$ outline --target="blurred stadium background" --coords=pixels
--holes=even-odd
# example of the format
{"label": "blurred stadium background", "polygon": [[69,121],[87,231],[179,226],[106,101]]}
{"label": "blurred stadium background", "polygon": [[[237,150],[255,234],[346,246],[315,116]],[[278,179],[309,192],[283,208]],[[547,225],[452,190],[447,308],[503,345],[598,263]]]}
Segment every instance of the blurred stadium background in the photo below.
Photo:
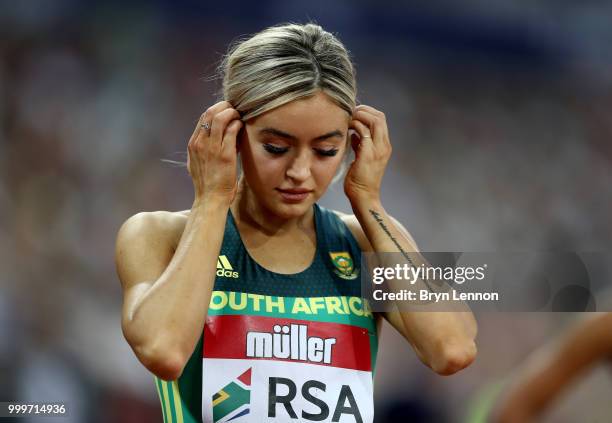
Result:
{"label": "blurred stadium background", "polygon": [[[612,237],[612,3],[601,1],[499,1],[429,2],[359,1],[259,2],[131,1],[24,0],[0,4],[0,401],[66,401],[72,413],[65,421],[110,422],[162,421],[152,376],[138,363],[120,332],[121,293],[113,262],[114,238],[122,221],[139,211],[189,209],[194,191],[186,170],[170,166],[160,159],[183,160],[187,141],[200,113],[214,102],[218,83],[209,79],[231,40],[279,22],[314,20],[339,36],[352,53],[357,68],[360,100],[386,112],[395,151],[384,184],[383,202],[388,211],[406,225],[423,251],[611,251]],[[500,381],[536,348],[579,316],[567,313],[529,314],[479,314],[479,358],[470,368],[451,378],[438,377],[418,362],[409,346],[387,327],[382,334],[376,382],[377,421],[464,422]],[[612,380],[609,370],[597,370],[567,395],[545,421],[565,422],[610,421]],[[324,206],[350,210],[339,184],[324,197]]]}

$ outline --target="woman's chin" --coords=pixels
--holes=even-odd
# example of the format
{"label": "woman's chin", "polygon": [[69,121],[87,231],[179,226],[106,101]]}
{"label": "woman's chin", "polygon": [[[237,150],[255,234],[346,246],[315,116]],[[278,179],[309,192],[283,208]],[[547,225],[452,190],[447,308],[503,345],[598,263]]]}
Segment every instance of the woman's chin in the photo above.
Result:
{"label": "woman's chin", "polygon": [[279,201],[281,202],[275,202],[273,210],[275,214],[279,217],[286,219],[296,218],[302,216],[306,213],[312,208],[314,201],[310,200],[295,203]]}

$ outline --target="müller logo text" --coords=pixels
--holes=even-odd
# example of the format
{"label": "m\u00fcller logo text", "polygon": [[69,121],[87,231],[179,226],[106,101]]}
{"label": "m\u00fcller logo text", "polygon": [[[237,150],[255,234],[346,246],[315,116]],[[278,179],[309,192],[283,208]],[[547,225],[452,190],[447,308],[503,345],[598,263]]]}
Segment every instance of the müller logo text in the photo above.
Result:
{"label": "m\u00fcller logo text", "polygon": [[336,342],[336,338],[321,338],[313,336],[308,337],[308,326],[295,324],[281,326],[277,324],[273,328],[273,333],[267,332],[247,332],[247,349],[246,353],[247,357],[264,358],[275,358],[296,360],[330,364],[332,361],[332,348]]}

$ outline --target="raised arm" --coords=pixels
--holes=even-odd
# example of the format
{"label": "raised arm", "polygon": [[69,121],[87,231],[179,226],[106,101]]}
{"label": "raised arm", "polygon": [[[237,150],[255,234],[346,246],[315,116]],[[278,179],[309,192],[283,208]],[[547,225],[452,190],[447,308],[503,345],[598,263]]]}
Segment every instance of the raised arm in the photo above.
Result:
{"label": "raised arm", "polygon": [[592,316],[580,321],[558,339],[536,352],[510,382],[494,410],[492,421],[499,423],[528,423],[537,419],[571,384],[597,364],[604,361],[609,361],[612,357],[612,313],[606,313]]}
{"label": "raised arm", "polygon": [[[122,328],[126,339],[141,362],[153,373],[165,380],[173,380],[180,376],[202,333],[215,279],[217,257],[221,247],[227,214],[236,188],[236,137],[241,125],[238,113],[225,101],[210,108],[202,117],[189,143],[189,172],[194,182],[195,199],[175,252],[177,217],[171,213],[162,212],[138,214],[127,220],[120,229],[117,237],[115,257],[118,275],[123,286],[124,300],[122,315]],[[206,121],[211,132],[200,125]]]}
{"label": "raised arm", "polygon": [[214,281],[217,257],[219,253],[228,208],[209,203],[192,208],[180,241],[175,252],[172,245],[173,220],[178,219],[164,212],[142,213],[133,216],[124,223],[118,233],[116,247],[116,261],[117,271],[123,287],[124,297],[122,312],[122,329],[125,337],[142,364],[159,377],[166,380],[174,380],[180,375],[202,332]]}
{"label": "raised arm", "polygon": [[[380,201],[380,188],[385,166],[392,152],[384,114],[368,106],[357,106],[351,126],[359,133],[360,140],[353,139],[353,147],[357,156],[348,172],[345,182],[345,191],[358,221],[374,252],[398,252],[412,266],[411,258],[417,250],[408,233],[397,221],[387,214]],[[439,312],[429,311],[406,311],[384,314],[390,323],[399,330],[414,348],[421,361],[439,374],[444,375],[452,374],[468,366],[475,358],[476,352],[475,339],[477,331],[476,321],[466,304],[455,304],[453,310]],[[401,288],[398,280],[395,287]]]}

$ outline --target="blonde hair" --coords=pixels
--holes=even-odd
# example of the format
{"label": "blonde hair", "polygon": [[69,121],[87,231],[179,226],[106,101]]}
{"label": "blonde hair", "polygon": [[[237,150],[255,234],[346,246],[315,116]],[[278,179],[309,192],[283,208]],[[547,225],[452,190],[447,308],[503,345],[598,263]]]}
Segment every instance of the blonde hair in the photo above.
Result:
{"label": "blonde hair", "polygon": [[297,24],[291,23],[271,27],[233,44],[219,67],[219,72],[222,79],[223,99],[229,102],[241,115],[243,122],[291,101],[313,95],[320,89],[351,116],[356,103],[356,85],[354,68],[346,48],[335,36],[316,24]]}
{"label": "blonde hair", "polygon": [[[348,51],[336,37],[315,23],[300,24],[289,23],[270,27],[251,36],[232,43],[218,68],[218,76],[222,81],[222,92],[220,97],[230,103],[240,114],[243,122],[289,102],[314,95],[321,90],[351,116],[356,103],[357,90],[354,67]],[[333,183],[341,178],[348,166],[350,154],[346,154]],[[164,162],[186,167],[186,163],[163,159]]]}

